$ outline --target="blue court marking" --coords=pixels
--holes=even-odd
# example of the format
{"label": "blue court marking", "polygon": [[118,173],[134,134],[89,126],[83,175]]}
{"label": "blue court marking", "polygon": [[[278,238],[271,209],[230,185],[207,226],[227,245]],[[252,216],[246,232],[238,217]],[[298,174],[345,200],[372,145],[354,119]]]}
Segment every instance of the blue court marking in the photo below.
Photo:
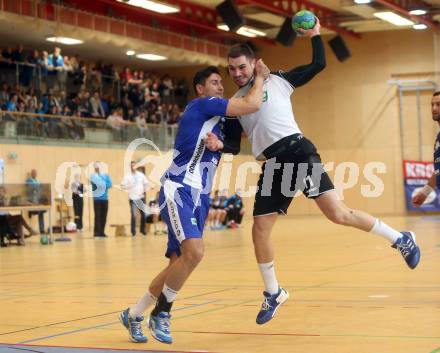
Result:
{"label": "blue court marking", "polygon": [[[18,343],[22,344],[34,342],[42,340],[49,339],[57,337],[71,334],[75,333],[82,332],[98,328],[110,326],[120,322],[118,321],[114,321],[109,323],[91,326],[92,327],[87,327],[80,329],[62,332],[57,334],[46,336],[36,338],[19,342]],[[212,300],[210,301],[204,302],[199,304],[195,304],[188,306],[175,309],[173,312],[178,311],[185,310],[206,305],[220,301],[218,300]]]}
{"label": "blue court marking", "polygon": [[0,344],[0,353],[24,353],[28,352],[43,353],[141,353],[139,352],[150,353],[194,353],[196,352],[186,351],[188,352],[180,351],[166,350],[166,351],[134,349],[125,349],[103,348],[75,347],[51,346],[25,345]]}

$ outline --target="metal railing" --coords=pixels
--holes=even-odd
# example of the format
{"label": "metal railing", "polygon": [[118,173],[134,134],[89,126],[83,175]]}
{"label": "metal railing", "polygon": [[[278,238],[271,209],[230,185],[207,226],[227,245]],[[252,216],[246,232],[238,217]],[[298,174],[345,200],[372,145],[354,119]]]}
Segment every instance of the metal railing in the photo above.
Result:
{"label": "metal railing", "polygon": [[[141,128],[134,122],[125,122],[117,127],[110,127],[105,119],[83,118],[68,116],[18,112],[0,111],[0,142],[7,143],[53,145],[66,145],[82,147],[124,148],[133,140],[139,138],[145,138],[151,141],[162,151],[167,151],[173,148],[177,130],[177,125],[157,124],[149,124]],[[144,144],[144,149],[153,149]]]}
{"label": "metal railing", "polygon": [[76,82],[74,72],[66,70],[53,70],[45,69],[38,65],[22,62],[17,62],[5,60],[0,58],[0,82],[5,82],[10,85],[19,84],[24,87],[32,87],[42,94],[46,93],[48,88],[54,88],[58,90],[66,91],[66,93],[77,93],[80,89],[84,89],[88,91],[93,91],[97,89],[101,95],[105,93],[110,93],[116,98],[118,102],[121,100],[121,90],[120,81],[118,77],[101,74],[101,82],[98,87],[93,84],[90,75],[86,75],[85,82]]}

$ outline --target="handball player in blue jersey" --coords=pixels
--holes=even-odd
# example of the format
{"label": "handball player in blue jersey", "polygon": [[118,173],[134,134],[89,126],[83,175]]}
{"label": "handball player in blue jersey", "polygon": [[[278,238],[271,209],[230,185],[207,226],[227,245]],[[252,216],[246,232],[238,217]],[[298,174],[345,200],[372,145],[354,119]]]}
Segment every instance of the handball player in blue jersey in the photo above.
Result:
{"label": "handball player in blue jersey", "polygon": [[[205,221],[209,211],[209,197],[215,172],[223,152],[234,152],[224,139],[224,122],[227,116],[233,116],[251,114],[259,110],[263,100],[263,80],[269,76],[269,69],[259,59],[255,66],[255,81],[253,86],[243,98],[223,99],[224,90],[218,68],[211,66],[196,73],[193,81],[194,89],[198,97],[188,104],[180,121],[175,143],[172,164],[163,177],[159,198],[162,219],[168,225],[168,243],[166,255],[170,260],[168,266],[157,275],[150,284],[149,290],[136,305],[123,311],[119,316],[120,321],[127,329],[131,340],[135,342],[146,342],[147,338],[142,331],[143,314],[149,306],[156,304],[151,313],[148,324],[152,336],[161,342],[171,344],[172,340],[170,332],[170,311],[177,294],[189,276],[202,259],[204,252],[202,237]],[[216,139],[209,138],[215,135]]]}
{"label": "handball player in blue jersey", "polygon": [[[428,181],[426,185],[413,197],[412,202],[414,206],[419,207],[424,203],[426,199],[436,188],[440,189],[440,133],[438,133],[436,141],[434,147],[434,173]],[[440,91],[438,91],[433,94],[431,102],[432,115],[432,119],[437,122],[440,127]]]}

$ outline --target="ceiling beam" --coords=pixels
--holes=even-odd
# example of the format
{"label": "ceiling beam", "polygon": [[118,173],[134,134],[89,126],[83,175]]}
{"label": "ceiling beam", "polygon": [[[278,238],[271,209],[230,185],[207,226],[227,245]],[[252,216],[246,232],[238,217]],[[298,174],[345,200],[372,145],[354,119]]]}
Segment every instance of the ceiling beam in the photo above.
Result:
{"label": "ceiling beam", "polygon": [[288,0],[278,1],[256,0],[237,0],[238,4],[254,5],[255,6],[278,15],[285,17],[293,16],[296,11],[300,9],[306,8],[314,13],[320,20],[321,25],[326,28],[339,34],[349,36],[360,39],[361,35],[352,31],[347,30],[341,27],[339,27],[337,18],[339,14],[336,12],[323,6],[307,0]]}
{"label": "ceiling beam", "polygon": [[237,41],[245,41],[251,39],[264,44],[275,45],[275,41],[270,39],[261,37],[253,38],[244,37],[233,32],[220,30],[217,26],[217,21],[218,15],[217,10],[184,0],[168,0],[167,3],[176,5],[180,8],[180,12],[173,14],[161,14],[113,0],[64,0],[65,4],[75,5],[79,8],[108,16],[108,11],[111,7],[112,15],[117,17],[121,17],[129,21],[146,24],[154,22],[160,26],[165,26],[165,29],[178,33],[183,33],[199,37],[204,37],[223,42],[225,38],[231,39]]}
{"label": "ceiling beam", "polygon": [[414,22],[419,23],[423,23],[429,27],[437,31],[440,31],[440,24],[435,21],[429,14],[422,16],[416,16],[409,13],[410,9],[407,6],[418,3],[429,9],[431,6],[424,2],[420,1],[416,2],[397,0],[374,0],[378,3],[407,17],[411,18]]}

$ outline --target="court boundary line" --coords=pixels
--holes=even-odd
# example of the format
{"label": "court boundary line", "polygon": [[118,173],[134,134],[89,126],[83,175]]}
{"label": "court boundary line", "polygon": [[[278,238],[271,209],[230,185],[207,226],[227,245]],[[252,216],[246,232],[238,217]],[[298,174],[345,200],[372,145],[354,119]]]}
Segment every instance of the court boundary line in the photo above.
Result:
{"label": "court boundary line", "polygon": [[4,343],[0,342],[0,349],[2,345],[6,346],[9,345],[14,346],[33,347],[37,348],[38,347],[60,348],[87,349],[104,350],[125,351],[129,351],[157,353],[165,352],[168,353],[204,353],[202,352],[211,353],[218,353],[220,352],[208,351],[202,351],[198,350],[194,351],[172,350],[158,350],[131,348],[121,348],[99,347],[93,347],[75,346],[53,345],[35,345],[19,343],[17,344]]}

